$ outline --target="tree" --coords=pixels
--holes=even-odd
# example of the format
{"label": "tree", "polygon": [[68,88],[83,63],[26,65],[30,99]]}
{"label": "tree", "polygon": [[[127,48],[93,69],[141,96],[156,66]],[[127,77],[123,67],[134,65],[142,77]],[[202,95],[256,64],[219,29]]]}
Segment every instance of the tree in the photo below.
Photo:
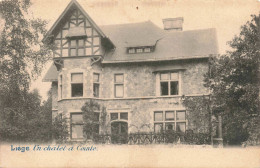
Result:
{"label": "tree", "polygon": [[[241,31],[239,35],[235,36],[233,40],[228,43],[233,50],[226,53],[228,54],[218,57],[213,57],[210,61],[210,71],[205,77],[206,86],[210,88],[212,92],[213,111],[217,115],[223,115],[223,124],[224,140],[230,144],[238,145],[247,140],[250,135],[250,132],[255,132],[256,128],[252,125],[259,125],[259,123],[255,123],[259,117],[259,73],[260,67],[259,63],[260,59],[260,21],[259,16],[253,15],[251,20],[241,27]],[[260,134],[258,129],[258,134]]]}
{"label": "tree", "polygon": [[102,106],[98,103],[92,100],[89,101],[88,101],[82,106],[81,110],[83,113],[83,131],[86,136],[88,136],[85,138],[95,140],[95,135],[99,134],[99,128],[101,128],[101,131],[106,132],[107,127],[106,129],[107,123],[106,124],[107,113],[105,107],[100,107]]}
{"label": "tree", "polygon": [[[36,97],[36,94],[32,95],[28,92],[31,79],[35,79],[40,73],[44,64],[50,59],[51,51],[52,48],[50,44],[41,42],[41,39],[46,32],[45,25],[46,27],[47,22],[40,19],[29,18],[30,14],[29,8],[31,4],[30,0],[4,0],[0,2],[0,17],[3,21],[4,25],[2,32],[0,32],[0,99],[1,131],[8,133],[12,132],[12,135],[4,136],[9,139],[22,140],[26,140],[24,129],[25,129],[26,121],[33,117],[28,113],[33,113],[32,109],[36,111],[40,110],[39,104],[40,100]],[[32,97],[32,99],[27,99]]]}

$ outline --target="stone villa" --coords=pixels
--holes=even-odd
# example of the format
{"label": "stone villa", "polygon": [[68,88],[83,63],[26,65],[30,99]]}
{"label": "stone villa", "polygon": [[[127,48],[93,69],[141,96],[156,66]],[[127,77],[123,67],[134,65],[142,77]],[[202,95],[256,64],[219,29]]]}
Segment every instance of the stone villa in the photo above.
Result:
{"label": "stone villa", "polygon": [[[79,140],[83,138],[83,129],[81,108],[87,100],[94,100],[105,107],[110,121],[110,124],[117,128],[118,133],[144,131],[149,132],[153,131],[158,132],[165,130],[171,129],[185,132],[188,128],[198,132],[205,130],[208,126],[207,121],[195,121],[191,116],[192,111],[187,111],[182,102],[183,96],[198,96],[210,94],[209,92],[203,85],[203,76],[208,70],[208,60],[210,56],[218,54],[218,47],[215,29],[208,29],[187,31],[183,31],[183,18],[173,18],[163,19],[164,29],[158,27],[150,21],[126,24],[100,26],[95,23],[80,4],[76,1],[72,0],[48,32],[43,40],[52,39],[57,48],[53,53],[53,64],[45,75],[43,82],[52,82],[52,106],[53,118],[59,114],[68,119],[70,126],[70,140]],[[107,131],[114,133],[109,126]],[[97,132],[102,132],[98,126]]]}

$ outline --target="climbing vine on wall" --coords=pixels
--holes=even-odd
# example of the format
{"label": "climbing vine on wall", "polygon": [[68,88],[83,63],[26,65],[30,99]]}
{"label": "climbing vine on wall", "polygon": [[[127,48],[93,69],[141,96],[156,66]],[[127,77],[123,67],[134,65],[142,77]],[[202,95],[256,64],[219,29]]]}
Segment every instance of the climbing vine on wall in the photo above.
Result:
{"label": "climbing vine on wall", "polygon": [[187,120],[189,121],[188,124],[188,128],[193,130],[195,132],[209,133],[210,131],[210,117],[211,119],[209,108],[209,102],[210,104],[209,96],[198,96],[194,97],[184,97],[183,103],[187,110]]}
{"label": "climbing vine on wall", "polygon": [[99,129],[100,127],[102,131],[105,129],[106,125],[107,114],[106,109],[104,106],[102,106],[98,103],[95,101],[91,100],[89,101],[88,101],[83,105],[81,109],[83,113],[83,130],[85,137],[85,138],[94,140],[95,137],[98,133],[99,135]]}

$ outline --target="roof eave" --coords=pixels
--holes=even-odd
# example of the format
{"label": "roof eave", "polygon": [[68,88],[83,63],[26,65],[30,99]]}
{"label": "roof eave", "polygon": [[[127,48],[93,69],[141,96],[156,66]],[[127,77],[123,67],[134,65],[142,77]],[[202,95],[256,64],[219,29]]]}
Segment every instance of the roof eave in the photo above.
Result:
{"label": "roof eave", "polygon": [[102,64],[106,64],[121,63],[136,63],[141,62],[139,63],[144,62],[159,62],[168,61],[183,60],[199,59],[205,58],[209,58],[210,56],[211,55],[206,55],[204,56],[196,56],[192,57],[178,58],[161,59],[154,59],[138,60],[127,60],[111,61],[102,61]]}

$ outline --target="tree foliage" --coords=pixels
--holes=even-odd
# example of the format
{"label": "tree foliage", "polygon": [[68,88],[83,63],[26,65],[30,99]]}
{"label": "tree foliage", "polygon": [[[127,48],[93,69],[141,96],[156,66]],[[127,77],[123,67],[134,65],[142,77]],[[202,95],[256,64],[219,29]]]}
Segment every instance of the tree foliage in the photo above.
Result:
{"label": "tree foliage", "polygon": [[260,58],[260,21],[259,16],[253,15],[251,20],[241,27],[241,31],[239,35],[235,36],[233,40],[228,43],[233,50],[226,53],[228,54],[218,57],[213,57],[210,61],[210,71],[205,77],[206,86],[210,88],[212,92],[213,110],[215,113],[223,115],[223,124],[224,140],[230,144],[234,144],[238,145],[247,140],[252,129],[255,129],[250,122],[256,121],[256,118],[259,118],[259,72],[260,68],[259,64]]}
{"label": "tree foliage", "polygon": [[[0,94],[1,138],[6,140],[21,141],[30,141],[35,134],[34,129],[40,130],[44,126],[42,122],[39,123],[39,120],[35,120],[36,118],[47,117],[41,105],[41,99],[37,91],[30,93],[28,91],[32,77],[34,80],[41,72],[43,66],[50,58],[51,51],[52,47],[47,43],[43,44],[41,40],[46,31],[45,27],[47,22],[40,19],[34,19],[29,9],[31,4],[30,0],[4,0],[0,2],[0,17],[3,27],[1,27],[0,38]],[[42,133],[39,130],[38,133]]]}
{"label": "tree foliage", "polygon": [[81,110],[83,113],[83,131],[86,136],[87,139],[93,139],[96,133],[97,135],[100,127],[102,131],[104,131],[107,124],[106,123],[107,113],[105,107],[103,107],[98,103],[92,100],[89,100],[91,101],[87,101],[82,107]]}

